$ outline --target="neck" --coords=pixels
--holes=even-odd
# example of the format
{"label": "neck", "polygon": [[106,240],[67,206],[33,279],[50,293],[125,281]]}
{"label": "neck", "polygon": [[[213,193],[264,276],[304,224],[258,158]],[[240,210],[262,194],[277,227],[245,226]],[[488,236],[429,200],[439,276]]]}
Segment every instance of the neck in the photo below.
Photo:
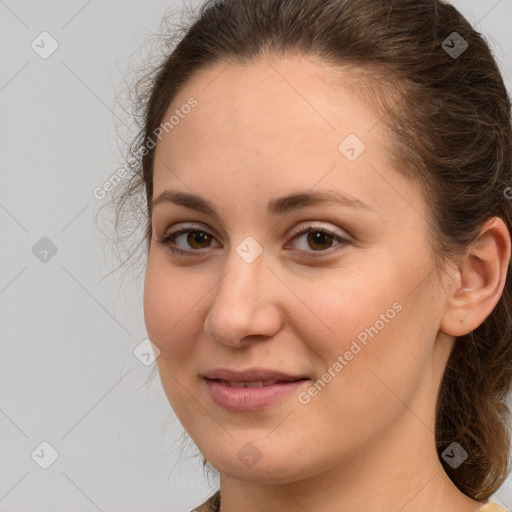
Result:
{"label": "neck", "polygon": [[285,483],[273,478],[265,484],[237,480],[226,475],[221,475],[221,512],[254,512],[264,510],[268,512],[295,512],[302,509],[311,512],[352,512],[359,510],[374,512],[445,512],[449,511],[466,512],[476,512],[484,504],[465,496],[451,481],[443,469],[435,449],[434,433],[425,425],[418,429],[419,418],[407,409],[397,425],[384,434],[380,433],[378,440],[366,446],[363,454],[360,449],[356,455],[344,458],[343,463],[334,465],[322,473],[290,483]]}

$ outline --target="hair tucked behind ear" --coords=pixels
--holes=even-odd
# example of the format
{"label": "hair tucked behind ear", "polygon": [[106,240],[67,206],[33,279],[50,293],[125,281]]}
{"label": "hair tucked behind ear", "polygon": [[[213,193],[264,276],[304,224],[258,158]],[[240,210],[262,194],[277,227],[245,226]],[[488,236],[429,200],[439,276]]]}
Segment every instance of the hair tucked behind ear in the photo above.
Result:
{"label": "hair tucked behind ear", "polygon": [[[140,107],[140,132],[131,149],[133,177],[120,199],[118,214],[140,191],[146,197],[146,240],[149,244],[151,230],[148,200],[152,199],[154,148],[148,149],[163,116],[178,91],[196,72],[213,63],[243,62],[288,54],[305,54],[338,68],[351,68],[355,79],[369,95],[391,134],[391,158],[397,171],[421,183],[430,205],[430,235],[432,251],[440,271],[449,259],[463,254],[475,240],[485,221],[495,216],[501,217],[512,233],[512,173],[512,137],[509,98],[497,65],[486,42],[454,7],[441,1],[428,0],[212,0],[204,4],[142,89]],[[512,279],[510,265],[505,288],[497,305],[488,318],[474,331],[457,339],[448,363],[439,393],[436,420],[436,438],[439,454],[454,440],[468,453],[468,458],[455,470],[440,459],[447,473],[460,490],[476,500],[483,500],[496,491],[505,479],[509,470],[509,452],[510,438],[506,400],[512,381]],[[458,57],[447,51],[456,44],[448,38],[448,48],[441,43],[456,31],[469,45]]]}

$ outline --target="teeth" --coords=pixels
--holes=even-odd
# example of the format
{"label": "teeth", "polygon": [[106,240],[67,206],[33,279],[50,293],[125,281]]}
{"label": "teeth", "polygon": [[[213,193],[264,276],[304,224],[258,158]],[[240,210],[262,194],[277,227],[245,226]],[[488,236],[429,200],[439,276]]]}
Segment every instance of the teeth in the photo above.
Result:
{"label": "teeth", "polygon": [[241,381],[243,382],[235,381],[223,381],[223,384],[224,383],[231,386],[232,387],[261,387],[264,385],[270,385],[275,383],[277,381],[273,380],[260,381],[262,380],[258,381]]}
{"label": "teeth", "polygon": [[266,379],[268,380],[250,381],[229,381],[221,380],[222,383],[231,387],[238,387],[236,388],[245,387],[260,387],[273,385],[279,382],[283,382],[276,379]]}
{"label": "teeth", "polygon": [[259,380],[261,381],[252,381],[244,382],[244,385],[247,387],[262,387],[263,385],[263,381]]}
{"label": "teeth", "polygon": [[244,387],[244,382],[231,382],[223,381],[228,384],[232,387]]}

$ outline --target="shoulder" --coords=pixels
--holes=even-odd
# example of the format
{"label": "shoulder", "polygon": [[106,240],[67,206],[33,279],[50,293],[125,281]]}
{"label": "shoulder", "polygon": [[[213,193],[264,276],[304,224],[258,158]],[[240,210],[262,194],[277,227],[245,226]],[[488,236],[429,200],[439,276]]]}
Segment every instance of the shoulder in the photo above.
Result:
{"label": "shoulder", "polygon": [[[209,498],[205,502],[191,512],[218,512],[220,505],[220,491],[218,491]],[[489,511],[492,512],[494,511]]]}

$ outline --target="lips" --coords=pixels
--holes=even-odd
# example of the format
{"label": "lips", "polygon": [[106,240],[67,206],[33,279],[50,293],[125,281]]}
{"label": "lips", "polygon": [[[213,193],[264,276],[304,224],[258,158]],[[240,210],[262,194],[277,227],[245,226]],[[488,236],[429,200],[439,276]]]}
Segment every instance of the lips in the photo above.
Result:
{"label": "lips", "polygon": [[237,370],[222,368],[209,371],[202,375],[206,383],[211,400],[219,406],[230,411],[244,412],[257,411],[268,408],[287,398],[303,386],[305,381],[311,380],[308,377],[284,373],[279,371],[268,369],[259,369]]}

